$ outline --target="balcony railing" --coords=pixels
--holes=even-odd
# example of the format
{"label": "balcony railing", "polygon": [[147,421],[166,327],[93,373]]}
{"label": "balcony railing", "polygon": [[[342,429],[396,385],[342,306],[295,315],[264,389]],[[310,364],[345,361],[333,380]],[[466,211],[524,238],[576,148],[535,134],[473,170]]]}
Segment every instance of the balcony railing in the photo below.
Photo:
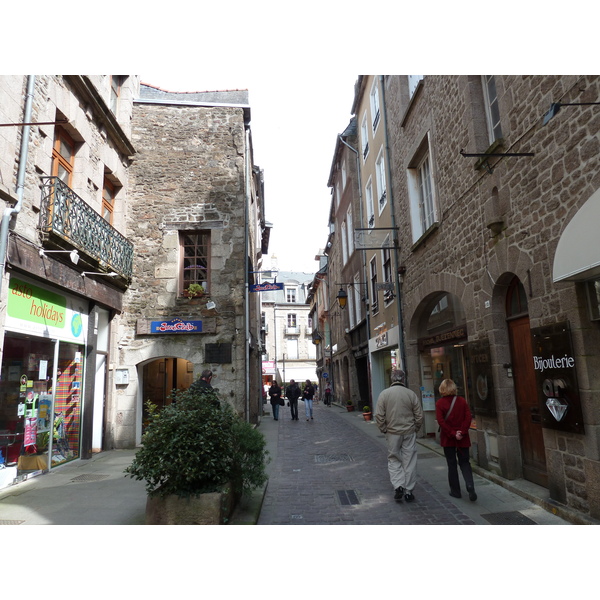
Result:
{"label": "balcony railing", "polygon": [[73,246],[79,251],[98,262],[101,267],[106,267],[126,279],[131,280],[133,268],[133,244],[113,227],[57,177],[42,177],[42,194],[40,214],[40,228],[43,233],[56,235]]}

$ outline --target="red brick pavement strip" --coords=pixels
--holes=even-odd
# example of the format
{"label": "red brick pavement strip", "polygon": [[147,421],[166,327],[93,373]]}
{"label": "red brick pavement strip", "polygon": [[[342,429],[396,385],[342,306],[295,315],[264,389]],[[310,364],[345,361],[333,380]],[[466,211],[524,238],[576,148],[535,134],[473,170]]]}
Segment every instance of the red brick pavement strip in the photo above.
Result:
{"label": "red brick pavement strip", "polygon": [[[306,422],[303,403],[299,402],[299,421],[291,421],[287,407],[280,412],[276,458],[270,468],[270,477],[257,525],[333,525],[337,524],[372,525],[444,525],[475,524],[472,520],[438,492],[426,480],[418,476],[414,503],[396,503],[393,499],[393,491],[388,474],[385,448],[342,418],[337,407],[328,408],[321,404],[314,406],[314,421]],[[344,492],[351,490],[356,493],[359,504],[342,504],[341,498],[346,498]]]}

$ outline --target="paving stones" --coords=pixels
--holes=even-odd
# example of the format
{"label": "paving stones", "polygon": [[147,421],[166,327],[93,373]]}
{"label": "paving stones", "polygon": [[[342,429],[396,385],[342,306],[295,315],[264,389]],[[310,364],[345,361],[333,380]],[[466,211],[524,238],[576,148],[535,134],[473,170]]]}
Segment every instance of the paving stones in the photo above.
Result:
{"label": "paving stones", "polygon": [[278,424],[277,454],[273,465],[258,524],[263,525],[325,525],[344,524],[367,525],[412,525],[475,524],[472,520],[418,475],[414,503],[395,503],[387,469],[387,454],[384,447],[341,418],[337,409],[317,404],[314,408],[315,420],[310,422],[281,419]]}

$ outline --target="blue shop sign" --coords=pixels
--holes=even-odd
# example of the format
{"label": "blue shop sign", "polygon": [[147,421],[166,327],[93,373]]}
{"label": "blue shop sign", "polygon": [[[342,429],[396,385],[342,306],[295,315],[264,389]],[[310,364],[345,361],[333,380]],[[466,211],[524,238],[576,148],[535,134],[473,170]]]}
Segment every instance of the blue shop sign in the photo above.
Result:
{"label": "blue shop sign", "polygon": [[181,334],[202,333],[202,321],[189,320],[173,319],[174,320],[162,321],[150,321],[150,333],[157,334]]}

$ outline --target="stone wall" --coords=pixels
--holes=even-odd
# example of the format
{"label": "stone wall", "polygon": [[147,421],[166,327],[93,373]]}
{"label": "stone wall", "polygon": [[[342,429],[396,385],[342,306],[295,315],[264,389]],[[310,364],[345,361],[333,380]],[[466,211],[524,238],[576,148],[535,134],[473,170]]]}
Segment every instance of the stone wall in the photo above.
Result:
{"label": "stone wall", "polygon": [[[113,433],[116,446],[131,444],[139,427],[141,403],[138,370],[144,363],[165,356],[184,358],[194,363],[194,379],[207,367],[217,375],[212,385],[243,415],[245,406],[245,352],[244,283],[246,259],[244,236],[246,189],[246,146],[243,108],[136,103],[131,136],[137,152],[131,171],[127,235],[135,245],[134,277],[125,297],[124,311],[120,317],[117,334],[119,349],[118,367],[130,369],[130,385],[119,391],[111,410],[122,422]],[[210,232],[210,272],[209,295],[217,308],[209,310],[204,303],[181,297],[179,231],[204,230]],[[138,333],[140,321],[155,319],[174,319],[179,316],[214,324],[201,334],[147,335]],[[231,364],[208,364],[205,359],[206,343],[232,344],[232,360]]]}
{"label": "stone wall", "polygon": [[[585,474],[598,471],[599,422],[596,397],[600,386],[596,357],[600,333],[595,323],[589,324],[583,292],[574,283],[552,281],[553,256],[562,230],[585,201],[600,187],[600,113],[595,106],[566,108],[545,127],[541,120],[552,102],[598,102],[600,87],[599,77],[557,76],[496,76],[504,141],[494,153],[534,153],[534,156],[489,158],[490,171],[475,158],[462,157],[461,153],[482,153],[489,149],[481,106],[481,84],[478,76],[427,76],[410,104],[405,100],[405,75],[387,78],[386,100],[390,137],[393,184],[400,232],[401,262],[407,269],[402,288],[409,370],[419,368],[416,343],[423,299],[444,290],[457,296],[465,309],[470,342],[488,336],[492,345],[498,418],[478,418],[480,463],[489,468],[498,468],[506,478],[520,477],[518,434],[513,384],[502,365],[510,361],[505,304],[507,284],[515,274],[526,288],[531,328],[568,320],[577,357],[581,399],[586,422],[584,435],[543,429],[549,479],[552,496],[596,517],[599,508],[590,509],[588,489],[599,484],[585,481]],[[439,226],[416,244],[412,240],[407,172],[421,143],[429,138]],[[499,456],[491,461],[487,440],[490,435],[497,437]],[[492,222],[501,224],[497,233],[488,227]]]}

